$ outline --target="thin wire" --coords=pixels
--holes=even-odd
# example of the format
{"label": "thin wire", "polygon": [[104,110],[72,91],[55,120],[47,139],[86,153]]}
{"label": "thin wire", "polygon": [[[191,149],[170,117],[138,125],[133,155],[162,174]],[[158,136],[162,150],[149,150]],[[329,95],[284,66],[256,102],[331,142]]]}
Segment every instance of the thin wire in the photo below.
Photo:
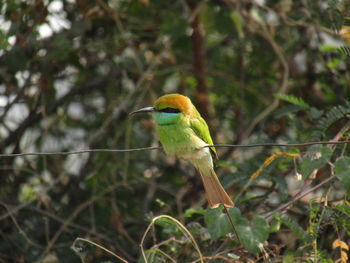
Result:
{"label": "thin wire", "polygon": [[305,147],[315,145],[319,145],[338,144],[346,144],[350,143],[350,140],[345,140],[343,141],[320,141],[304,143],[296,144],[284,144],[270,143],[254,144],[246,145],[226,144],[217,144],[205,146],[206,147],[232,147],[243,148],[262,147],[271,147],[275,146],[282,147]]}
{"label": "thin wire", "polygon": [[0,158],[3,157],[17,157],[26,156],[51,155],[66,155],[81,154],[85,153],[106,152],[114,152],[119,153],[132,152],[139,151],[154,150],[158,150],[163,148],[161,147],[144,147],[144,148],[124,149],[88,149],[75,151],[59,152],[32,152],[24,153],[4,154],[0,154]]}
{"label": "thin wire", "polygon": [[[88,149],[75,151],[59,152],[32,152],[22,153],[4,154],[0,154],[0,158],[3,157],[16,157],[31,156],[54,155],[68,155],[89,153],[102,152],[108,152],[121,153],[141,151],[159,150],[163,148],[159,146],[154,147],[150,147],[127,149]],[[219,144],[207,145],[203,147],[221,147],[226,148],[230,147],[237,148],[242,148],[265,147],[305,147],[315,145],[326,145],[331,144],[336,145],[345,144],[349,144],[350,140],[346,140],[342,141],[320,141],[312,142],[297,144],[281,144],[273,143],[251,144],[247,145],[237,144]]]}

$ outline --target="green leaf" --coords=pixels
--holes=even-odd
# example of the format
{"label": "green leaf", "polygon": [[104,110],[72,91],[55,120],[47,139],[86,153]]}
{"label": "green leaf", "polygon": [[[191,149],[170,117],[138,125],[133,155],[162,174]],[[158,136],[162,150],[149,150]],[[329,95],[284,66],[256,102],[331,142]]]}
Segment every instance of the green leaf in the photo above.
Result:
{"label": "green leaf", "polygon": [[257,254],[259,253],[264,241],[267,240],[269,233],[269,227],[266,221],[262,217],[256,216],[252,220],[251,224],[247,225],[246,226],[242,225],[237,226],[237,230],[242,242],[244,246],[250,253]]}
{"label": "green leaf", "polygon": [[190,208],[185,211],[184,216],[186,218],[188,218],[192,217],[192,216],[197,214],[198,215],[204,215],[205,211],[203,208],[193,209],[195,208]]}
{"label": "green leaf", "polygon": [[296,261],[295,257],[297,256],[295,251],[292,251],[288,250],[284,253],[283,258],[283,263],[292,263],[296,262]]}
{"label": "green leaf", "polygon": [[333,124],[337,121],[344,118],[345,119],[349,117],[350,113],[350,101],[344,101],[346,102],[342,105],[338,105],[331,108],[331,110],[327,111],[327,112],[324,117],[321,118],[315,128],[315,130],[324,131],[326,130]]}
{"label": "green leaf", "polygon": [[226,8],[219,8],[213,13],[214,15],[214,26],[216,31],[221,34],[229,34],[232,30],[232,20],[230,16],[230,10]]}
{"label": "green leaf", "polygon": [[156,220],[156,224],[162,227],[164,232],[164,233],[171,234],[182,235],[182,233],[181,231],[175,222],[168,218],[163,217]]}
{"label": "green leaf", "polygon": [[270,224],[269,231],[271,233],[278,232],[280,230],[281,224],[281,220],[279,218],[275,218],[275,220]]}
{"label": "green leaf", "polygon": [[9,45],[8,39],[6,34],[4,30],[0,29],[0,48],[1,50],[5,50]]}
{"label": "green leaf", "polygon": [[27,63],[27,58],[23,51],[18,47],[16,46],[14,46],[9,52],[4,55],[4,61],[6,66],[11,73],[15,73],[18,71],[22,71],[26,69]]}
{"label": "green leaf", "polygon": [[255,7],[254,7],[250,9],[250,15],[255,21],[256,22],[264,26],[266,26],[266,20],[264,16],[263,17],[263,12],[259,9]]}
{"label": "green leaf", "polygon": [[321,117],[324,112],[323,110],[318,110],[317,108],[313,107],[311,107],[310,110],[310,112],[309,112],[312,119],[317,119]]}
{"label": "green leaf", "polygon": [[170,36],[177,37],[184,36],[186,33],[186,29],[188,25],[186,20],[180,15],[178,14],[169,12],[164,18],[162,23],[161,26],[161,30],[163,34],[172,35]]}
{"label": "green leaf", "polygon": [[306,178],[312,171],[316,169],[320,169],[322,167],[327,163],[330,158],[332,154],[332,150],[329,147],[320,145],[316,145],[311,147],[310,148],[303,160],[301,164],[301,172],[303,176],[303,178]]}
{"label": "green leaf", "polygon": [[287,94],[274,94],[274,97],[287,102],[291,103],[291,104],[299,106],[305,109],[311,107],[301,98],[297,97],[293,95]]}
{"label": "green leaf", "polygon": [[253,229],[253,233],[254,233],[257,240],[262,243],[266,240],[267,240],[269,232],[269,226],[265,219],[259,216],[254,216],[253,220],[252,221]]}
{"label": "green leaf", "polygon": [[232,231],[231,227],[228,220],[227,215],[222,212],[220,208],[216,208],[214,209],[207,209],[204,216],[205,223],[208,228],[208,230],[213,239],[217,239],[224,236]]}
{"label": "green leaf", "polygon": [[338,48],[338,46],[326,44],[322,45],[321,45],[319,49],[320,49],[321,52],[333,52],[337,50]]}
{"label": "green leaf", "polygon": [[310,242],[311,238],[311,237],[295,220],[288,216],[284,215],[285,216],[280,216],[276,214],[273,215],[273,216],[276,220],[280,220],[282,223],[282,224],[286,226],[290,229],[305,243],[306,243]]}
{"label": "green leaf", "polygon": [[67,59],[71,56],[73,48],[69,40],[67,35],[63,33],[62,33],[55,35],[53,38],[53,45],[46,56],[45,55],[45,59],[50,60],[54,60],[63,61]]}
{"label": "green leaf", "polygon": [[[269,233],[269,226],[266,221],[266,220],[259,216],[255,216],[251,222],[250,222],[241,215],[239,209],[235,208],[229,208],[228,211],[237,230],[239,236],[245,248],[251,253],[256,254],[260,252],[260,248],[265,240],[267,240]],[[211,234],[212,238],[217,239],[226,235],[233,232],[232,227],[226,214],[222,212],[220,208],[215,209],[208,209],[205,214],[205,222],[208,228],[209,233]]]}
{"label": "green leaf", "polygon": [[337,177],[343,184],[344,187],[348,194],[349,192],[350,194],[350,157],[341,157],[336,161],[334,170]]}
{"label": "green leaf", "polygon": [[305,108],[299,105],[285,105],[287,106],[283,106],[274,112],[274,117],[278,119],[279,118],[288,115],[288,114],[297,112],[305,109]]}
{"label": "green leaf", "polygon": [[350,219],[350,207],[344,204],[339,204],[332,206],[337,210],[343,213],[349,217]]}
{"label": "green leaf", "polygon": [[240,256],[233,253],[229,253],[226,255],[230,258],[234,259],[235,260],[239,260],[240,258]]}
{"label": "green leaf", "polygon": [[332,206],[335,212],[332,217],[335,223],[343,229],[349,236],[350,234],[350,220],[349,222],[350,214],[350,207],[347,201],[343,204],[339,204]]}
{"label": "green leaf", "polygon": [[[226,235],[230,233],[232,233],[232,227],[230,223],[229,219],[227,215],[221,211],[221,208],[216,208],[214,209],[207,209],[204,216],[205,223],[212,238],[217,239]],[[229,208],[228,210],[234,224],[237,225],[248,225],[248,221],[244,218],[242,216],[239,209],[235,208]]]}
{"label": "green leaf", "polygon": [[[147,260],[147,263],[160,263],[164,262],[164,258],[162,257],[161,256],[157,249],[150,249],[145,251],[145,255]],[[138,261],[138,263],[144,263],[146,262],[143,257],[142,255],[141,255]]]}
{"label": "green leaf", "polygon": [[238,11],[234,10],[230,13],[230,17],[240,38],[242,38],[244,36],[243,29],[243,21],[242,17]]}

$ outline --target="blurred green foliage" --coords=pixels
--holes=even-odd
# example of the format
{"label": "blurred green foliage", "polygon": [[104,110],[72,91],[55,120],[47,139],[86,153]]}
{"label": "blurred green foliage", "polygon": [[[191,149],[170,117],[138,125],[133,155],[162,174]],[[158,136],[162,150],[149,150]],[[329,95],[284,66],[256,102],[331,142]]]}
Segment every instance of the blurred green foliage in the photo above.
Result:
{"label": "blurred green foliage", "polygon": [[[145,147],[158,144],[150,116],[130,118],[127,113],[138,108],[151,105],[157,97],[166,93],[179,92],[191,97],[210,124],[215,143],[251,144],[256,143],[293,143],[349,139],[350,89],[350,58],[346,41],[337,32],[346,25],[350,8],[348,2],[339,0],[292,1],[288,0],[244,1],[215,0],[211,1],[111,0],[7,0],[0,5],[0,153],[45,152],[103,148],[118,149]],[[236,240],[226,214],[219,209],[207,209],[203,190],[199,177],[189,164],[158,151],[119,153],[98,152],[75,155],[54,155],[15,157],[0,157],[0,262],[116,262],[115,258],[105,251],[86,244],[74,250],[70,248],[76,237],[88,238],[131,262],[144,262],[139,244],[153,216],[166,214],[178,219],[193,235],[206,262],[329,262],[340,259],[340,251],[331,247],[336,239],[349,243],[350,229],[350,205],[348,198],[350,186],[349,147],[345,144],[316,146],[305,148],[269,147],[251,148],[218,148],[220,160],[216,169],[221,181],[233,198],[239,196],[229,214],[235,224],[243,246]],[[198,262],[198,254],[189,240],[171,220],[160,220],[155,224],[145,240],[147,262]],[[300,158],[279,158],[264,168],[256,179],[248,181],[266,159],[279,152],[299,153]]]}

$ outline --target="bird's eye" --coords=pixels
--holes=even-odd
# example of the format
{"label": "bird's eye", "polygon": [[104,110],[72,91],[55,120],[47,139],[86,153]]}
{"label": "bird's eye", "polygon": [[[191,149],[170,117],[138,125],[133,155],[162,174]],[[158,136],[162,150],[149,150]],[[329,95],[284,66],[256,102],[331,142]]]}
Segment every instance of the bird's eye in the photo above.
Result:
{"label": "bird's eye", "polygon": [[180,113],[180,110],[178,109],[168,107],[160,110],[159,109],[160,112],[173,113]]}

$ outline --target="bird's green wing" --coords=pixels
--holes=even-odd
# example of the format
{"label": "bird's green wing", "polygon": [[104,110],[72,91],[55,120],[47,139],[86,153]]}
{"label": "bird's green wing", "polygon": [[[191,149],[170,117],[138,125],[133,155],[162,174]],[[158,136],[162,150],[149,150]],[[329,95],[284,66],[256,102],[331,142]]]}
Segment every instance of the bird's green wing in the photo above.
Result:
{"label": "bird's green wing", "polygon": [[[210,135],[209,129],[207,124],[204,119],[200,116],[198,116],[194,118],[191,118],[190,125],[193,130],[194,130],[195,134],[199,137],[205,142],[210,145],[213,145],[213,141]],[[211,151],[216,158],[217,160],[217,155],[215,147],[210,147]]]}

